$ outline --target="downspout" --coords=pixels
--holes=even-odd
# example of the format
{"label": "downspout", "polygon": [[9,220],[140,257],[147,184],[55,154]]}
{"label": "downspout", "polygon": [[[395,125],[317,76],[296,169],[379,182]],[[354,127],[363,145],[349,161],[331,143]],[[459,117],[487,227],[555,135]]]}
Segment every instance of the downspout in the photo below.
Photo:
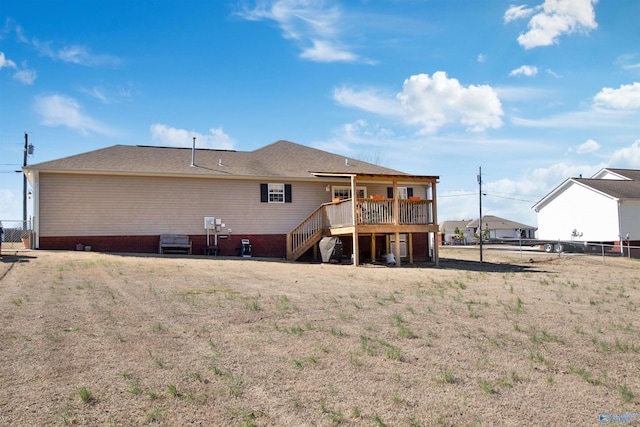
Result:
{"label": "downspout", "polygon": [[618,211],[618,227],[619,231],[618,233],[620,249],[621,256],[625,257],[624,256],[623,235],[622,225],[621,212],[621,205],[623,204],[623,200],[619,199],[618,200],[618,205],[617,203]]}

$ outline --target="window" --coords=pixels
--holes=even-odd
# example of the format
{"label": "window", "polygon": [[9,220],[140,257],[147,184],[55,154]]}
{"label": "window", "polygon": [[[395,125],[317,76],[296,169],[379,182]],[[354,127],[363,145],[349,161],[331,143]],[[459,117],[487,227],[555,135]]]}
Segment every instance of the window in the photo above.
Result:
{"label": "window", "polygon": [[[398,199],[408,199],[408,198],[413,196],[413,188],[411,187],[398,187]],[[387,187],[387,198],[393,198],[393,187]]]}
{"label": "window", "polygon": [[408,199],[407,187],[398,187],[398,198],[401,199]]}
{"label": "window", "polygon": [[273,184],[269,183],[268,186],[268,203],[284,203],[284,184]]}
{"label": "window", "polygon": [[292,195],[291,184],[271,183],[264,183],[260,185],[260,192],[261,202],[266,203],[292,203]]}
{"label": "window", "polygon": [[[351,186],[333,186],[333,198],[350,199],[351,197]],[[366,187],[356,187],[357,198],[366,198]]]}

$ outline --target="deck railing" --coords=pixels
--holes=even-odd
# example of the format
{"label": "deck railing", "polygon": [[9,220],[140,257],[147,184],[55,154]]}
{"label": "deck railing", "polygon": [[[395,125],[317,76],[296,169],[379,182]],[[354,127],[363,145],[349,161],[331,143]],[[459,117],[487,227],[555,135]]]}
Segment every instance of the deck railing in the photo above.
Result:
{"label": "deck railing", "polygon": [[[394,213],[394,199],[384,198],[386,199],[356,199],[355,224],[354,220],[353,199],[342,200],[334,203],[325,203],[318,208],[287,235],[287,259],[294,259],[310,248],[321,238],[324,229],[347,227],[355,225],[391,225],[395,224]],[[433,225],[433,203],[429,200],[403,200],[398,201],[399,210],[398,225]]]}
{"label": "deck railing", "polygon": [[326,212],[326,228],[333,228],[349,226],[353,225],[353,208],[352,199],[348,199],[337,202],[325,204],[323,205]]}
{"label": "deck railing", "polygon": [[405,225],[405,224],[412,225],[424,225],[433,224],[433,213],[432,209],[433,205],[431,200],[400,200],[399,203],[400,212],[399,223]]}
{"label": "deck railing", "polygon": [[[394,200],[386,198],[384,199],[357,199],[355,216],[356,224],[361,225],[377,225],[394,224],[394,217],[393,212],[394,204]],[[399,200],[399,214],[398,223],[404,225],[426,225],[433,224],[433,203],[429,200],[404,200]],[[323,205],[327,212],[327,228],[349,226],[353,225],[352,198],[335,203]]]}
{"label": "deck railing", "polygon": [[309,245],[314,243],[322,233],[322,232],[325,227],[325,205],[321,205],[310,215],[290,232],[287,235],[287,259],[293,259],[300,254],[301,251],[307,250]]}

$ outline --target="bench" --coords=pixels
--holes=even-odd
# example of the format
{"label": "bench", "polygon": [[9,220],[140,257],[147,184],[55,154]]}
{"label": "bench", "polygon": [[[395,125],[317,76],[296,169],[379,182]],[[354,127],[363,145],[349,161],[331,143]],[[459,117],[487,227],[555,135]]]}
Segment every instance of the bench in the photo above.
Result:
{"label": "bench", "polygon": [[188,235],[176,234],[161,234],[159,241],[159,253],[162,254],[168,251],[173,252],[185,252],[191,255],[192,251],[192,243]]}

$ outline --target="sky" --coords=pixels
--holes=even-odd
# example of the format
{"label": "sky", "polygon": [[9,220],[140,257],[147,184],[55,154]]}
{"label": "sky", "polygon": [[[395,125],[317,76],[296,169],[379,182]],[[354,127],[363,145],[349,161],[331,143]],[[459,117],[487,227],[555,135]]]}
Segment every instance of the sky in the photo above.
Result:
{"label": "sky", "polygon": [[480,204],[478,174],[482,168],[482,212],[537,226],[533,205],[569,177],[589,177],[604,167],[640,169],[640,1],[632,0],[362,0],[358,1],[264,0],[212,1],[188,0],[125,1],[121,0],[0,0],[0,220],[22,219],[22,174],[25,132],[34,148],[29,165],[118,144],[190,147],[195,135],[198,147],[251,151],[282,139],[418,175],[438,175],[438,221],[478,218]]}

